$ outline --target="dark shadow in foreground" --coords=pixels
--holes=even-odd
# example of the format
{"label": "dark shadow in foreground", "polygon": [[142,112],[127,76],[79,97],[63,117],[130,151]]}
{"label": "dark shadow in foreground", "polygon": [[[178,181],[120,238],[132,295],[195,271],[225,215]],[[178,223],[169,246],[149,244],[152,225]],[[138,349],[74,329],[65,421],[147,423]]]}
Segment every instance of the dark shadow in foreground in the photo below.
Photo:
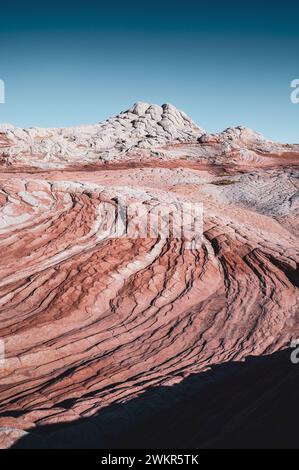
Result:
{"label": "dark shadow in foreground", "polygon": [[268,356],[250,357],[244,362],[232,362],[214,366],[210,371],[189,377],[178,384],[170,387],[158,387],[149,390],[139,397],[126,403],[109,407],[96,416],[73,423],[44,426],[32,431],[16,443],[12,448],[90,448],[104,449],[123,448],[172,448],[176,449],[193,448],[299,448],[297,433],[299,418],[298,396],[299,384],[299,365],[292,364],[290,358],[291,350],[285,350]]}

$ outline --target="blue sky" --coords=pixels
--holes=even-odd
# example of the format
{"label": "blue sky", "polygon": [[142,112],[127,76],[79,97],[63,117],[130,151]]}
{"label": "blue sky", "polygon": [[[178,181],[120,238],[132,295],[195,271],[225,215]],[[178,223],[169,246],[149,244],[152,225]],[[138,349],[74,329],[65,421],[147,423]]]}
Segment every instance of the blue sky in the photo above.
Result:
{"label": "blue sky", "polygon": [[86,0],[69,2],[53,0],[45,3],[30,0],[26,2],[16,0],[11,4],[1,5],[0,30],[0,78],[6,83],[6,104],[0,104],[0,122],[8,122],[22,127],[37,126],[65,126],[98,122],[127,108],[139,100],[160,104],[170,102],[186,112],[202,127],[211,132],[219,131],[227,127],[242,124],[262,132],[266,137],[287,142],[299,142],[299,106],[290,102],[290,82],[299,76],[299,6],[281,2],[257,1],[246,2],[224,1],[203,2],[194,0],[139,1],[135,0],[107,2]]}

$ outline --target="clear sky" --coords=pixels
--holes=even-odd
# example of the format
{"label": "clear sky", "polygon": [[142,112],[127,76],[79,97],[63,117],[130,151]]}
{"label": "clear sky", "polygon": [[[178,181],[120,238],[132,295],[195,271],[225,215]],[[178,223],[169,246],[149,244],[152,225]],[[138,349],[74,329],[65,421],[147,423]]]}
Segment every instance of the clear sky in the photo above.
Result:
{"label": "clear sky", "polygon": [[258,130],[271,139],[299,143],[299,104],[295,105],[290,102],[290,82],[299,76],[299,2],[242,1],[158,0],[71,1],[55,0],[49,2],[16,0],[0,4],[0,78],[6,83],[6,104],[0,104],[0,121],[24,127],[35,126],[65,126],[98,122],[127,108],[139,100],[159,104],[170,102],[187,113],[202,127],[211,132],[220,131],[227,127],[242,124]]}

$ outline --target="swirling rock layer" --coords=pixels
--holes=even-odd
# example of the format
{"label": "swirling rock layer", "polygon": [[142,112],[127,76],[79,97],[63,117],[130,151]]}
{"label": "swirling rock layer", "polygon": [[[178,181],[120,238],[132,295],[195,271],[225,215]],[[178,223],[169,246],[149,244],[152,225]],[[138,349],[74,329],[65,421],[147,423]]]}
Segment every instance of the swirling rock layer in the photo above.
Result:
{"label": "swirling rock layer", "polygon": [[[241,128],[227,133],[228,137],[208,136],[192,143],[165,143],[158,156],[142,148],[126,155],[123,160],[106,165],[66,165],[65,169],[39,170],[26,160],[21,169],[20,157],[8,167],[4,165],[0,178],[0,336],[5,347],[5,360],[0,372],[0,425],[5,429],[2,447],[10,445],[13,434],[44,425],[73,421],[94,415],[111,404],[122,403],[155,386],[176,384],[191,374],[207,370],[211,365],[273,352],[289,345],[292,338],[298,337],[298,204],[297,191],[299,154],[296,147],[285,148],[267,141],[264,149],[256,149],[256,137]],[[104,204],[114,205],[121,198],[126,204],[141,203],[145,205],[190,203],[203,205],[203,232],[200,246],[189,247],[184,237],[109,237],[99,222],[99,207]],[[139,116],[146,111],[140,106],[129,111]],[[1,145],[12,145],[2,136]]]}

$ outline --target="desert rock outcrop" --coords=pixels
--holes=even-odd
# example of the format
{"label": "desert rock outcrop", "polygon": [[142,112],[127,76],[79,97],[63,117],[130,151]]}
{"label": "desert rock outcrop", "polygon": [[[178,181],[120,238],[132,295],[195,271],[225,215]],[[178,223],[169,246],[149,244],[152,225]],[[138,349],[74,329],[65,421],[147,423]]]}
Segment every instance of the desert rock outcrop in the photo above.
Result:
{"label": "desert rock outcrop", "polygon": [[[24,431],[44,425],[74,421],[94,415],[110,405],[127,401],[154,386],[171,386],[216,364],[242,360],[248,356],[268,354],[284,348],[299,335],[298,308],[298,180],[299,146],[274,143],[243,127],[229,129],[219,134],[207,134],[171,104],[161,106],[137,103],[133,107],[102,124],[68,129],[17,129],[6,124],[0,127],[0,335],[5,347],[5,360],[0,372],[0,443],[7,448]],[[108,229],[119,215],[115,209],[120,200],[125,208],[137,202],[151,211],[159,204],[169,205],[173,214],[178,206],[201,206],[203,210],[201,242],[193,247],[184,237],[173,233],[168,236],[111,236]],[[139,225],[131,212],[127,221]]]}

